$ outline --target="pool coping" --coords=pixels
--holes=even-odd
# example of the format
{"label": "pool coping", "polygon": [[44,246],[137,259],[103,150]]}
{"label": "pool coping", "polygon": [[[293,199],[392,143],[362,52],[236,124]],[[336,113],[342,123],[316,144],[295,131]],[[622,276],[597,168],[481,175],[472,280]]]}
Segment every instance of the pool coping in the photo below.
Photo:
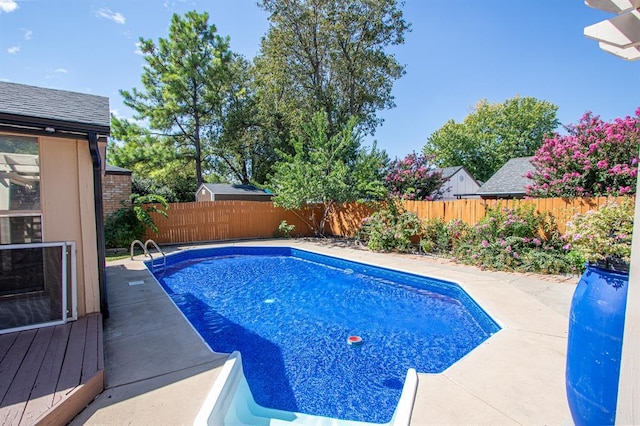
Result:
{"label": "pool coping", "polygon": [[[534,276],[490,272],[438,262],[418,256],[377,253],[312,241],[279,239],[220,243],[197,247],[216,247],[234,245],[287,246],[326,255],[454,282],[464,289],[503,329],[440,374],[419,374],[418,388],[411,420],[411,425],[446,424],[570,424],[570,417],[564,389],[564,369],[569,305],[575,282],[568,280],[558,283]],[[105,323],[105,340],[107,388],[72,424],[118,424],[123,423],[192,424],[227,356],[213,353],[184,318],[140,261],[123,260],[107,264],[109,297],[113,294],[112,317]],[[165,352],[180,354],[179,361],[164,361],[172,355]],[[141,279],[145,285],[132,287],[126,284]],[[145,346],[164,348],[160,351],[144,351]],[[166,249],[173,251],[195,246],[175,246]],[[170,327],[171,333],[161,333],[160,326]],[[176,401],[181,403],[180,413],[175,412]],[[145,322],[145,326],[134,327],[136,321]]]}

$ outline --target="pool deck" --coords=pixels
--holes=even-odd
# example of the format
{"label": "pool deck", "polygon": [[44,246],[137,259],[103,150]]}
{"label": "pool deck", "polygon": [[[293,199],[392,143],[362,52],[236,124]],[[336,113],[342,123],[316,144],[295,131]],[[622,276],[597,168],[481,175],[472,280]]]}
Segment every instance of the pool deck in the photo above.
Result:
{"label": "pool deck", "polygon": [[[504,328],[442,374],[420,374],[411,425],[489,424],[493,425],[572,424],[566,398],[564,380],[569,306],[578,277],[552,277],[484,271],[422,256],[374,253],[328,240],[322,243],[311,241],[278,239],[216,244],[210,246],[239,245],[289,246],[347,259],[457,282]],[[106,389],[70,424],[109,425],[167,425],[192,424],[227,356],[210,351],[140,261],[121,260],[107,264],[107,284],[110,315],[104,326]],[[169,251],[187,247],[164,248]]]}

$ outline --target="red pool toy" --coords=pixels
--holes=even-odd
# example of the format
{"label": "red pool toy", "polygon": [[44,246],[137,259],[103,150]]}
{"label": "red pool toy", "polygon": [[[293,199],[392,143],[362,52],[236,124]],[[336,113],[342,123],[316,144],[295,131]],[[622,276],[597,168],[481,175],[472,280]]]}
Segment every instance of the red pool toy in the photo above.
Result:
{"label": "red pool toy", "polygon": [[364,342],[363,341],[361,337],[356,335],[353,335],[348,337],[347,342],[350,345],[360,345]]}

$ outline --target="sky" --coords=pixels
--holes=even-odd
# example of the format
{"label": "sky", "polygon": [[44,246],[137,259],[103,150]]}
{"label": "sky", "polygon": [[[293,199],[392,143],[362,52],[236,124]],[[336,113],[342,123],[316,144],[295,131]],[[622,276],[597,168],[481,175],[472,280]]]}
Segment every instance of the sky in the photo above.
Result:
{"label": "sky", "polygon": [[[385,121],[372,137],[365,138],[365,145],[374,141],[393,158],[421,151],[428,137],[450,119],[461,122],[480,99],[497,104],[515,96],[531,96],[558,105],[558,117],[563,125],[574,123],[588,110],[608,121],[633,114],[640,105],[640,62],[627,62],[599,49],[598,43],[583,36],[584,27],[611,17],[608,13],[589,8],[580,0],[406,0],[402,10],[411,27],[404,44],[389,49],[405,67],[406,74],[395,82],[393,91],[396,107],[378,113]],[[268,30],[268,15],[258,7],[255,0],[0,0],[0,81],[4,81],[93,94],[109,97],[111,112],[120,117],[130,118],[134,113],[124,105],[119,90],[143,87],[140,81],[144,61],[136,45],[140,37],[155,40],[167,37],[171,16],[192,10],[208,13],[219,34],[230,36],[230,48],[251,60],[259,52],[261,39]]]}

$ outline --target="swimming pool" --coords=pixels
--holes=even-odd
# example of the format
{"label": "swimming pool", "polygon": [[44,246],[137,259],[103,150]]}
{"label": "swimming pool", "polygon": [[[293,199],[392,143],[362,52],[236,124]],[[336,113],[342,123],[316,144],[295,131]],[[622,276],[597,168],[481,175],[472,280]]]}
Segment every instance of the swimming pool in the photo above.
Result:
{"label": "swimming pool", "polygon": [[[159,282],[212,349],[219,352],[240,351],[247,381],[257,403],[266,407],[343,419],[381,423],[389,421],[397,404],[408,367],[431,373],[440,373],[500,329],[497,325],[457,284],[344,260],[296,249],[277,247],[225,247],[221,248],[188,250],[168,256],[166,271],[155,274]],[[363,338],[362,346],[348,345],[347,338],[353,334]]]}

